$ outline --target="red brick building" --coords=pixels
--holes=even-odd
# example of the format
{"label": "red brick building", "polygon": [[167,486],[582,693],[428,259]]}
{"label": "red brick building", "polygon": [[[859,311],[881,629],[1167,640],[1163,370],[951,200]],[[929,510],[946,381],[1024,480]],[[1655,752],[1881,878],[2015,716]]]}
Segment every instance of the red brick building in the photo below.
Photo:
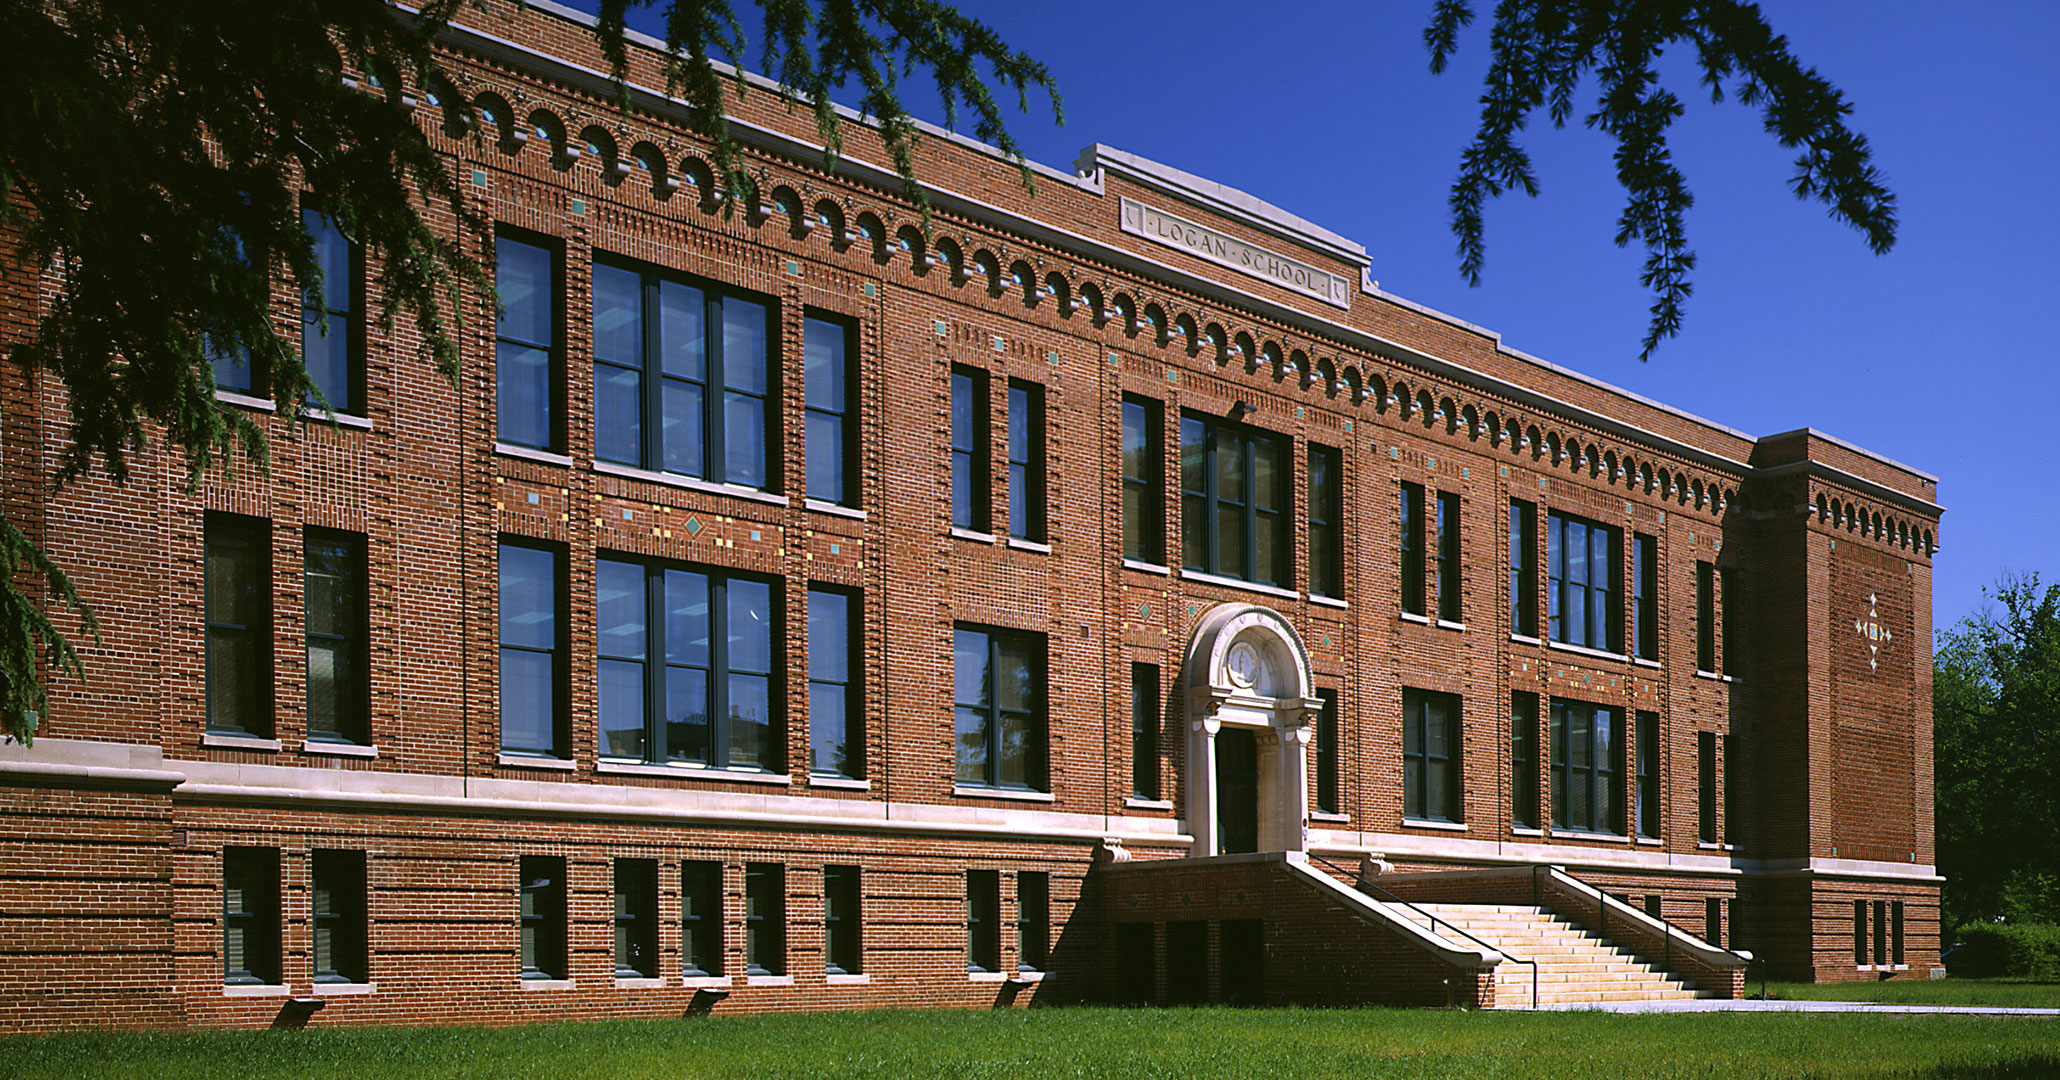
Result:
{"label": "red brick building", "polygon": [[[1098,145],[1069,174],[1038,166],[1035,197],[991,148],[932,130],[918,153],[934,212],[928,233],[858,118],[836,169],[825,169],[809,120],[764,92],[738,103],[734,122],[757,190],[727,207],[648,50],[633,51],[627,112],[580,15],[493,0],[444,35],[451,86],[404,88],[488,219],[504,310],[469,295],[458,384],[434,372],[407,333],[364,318],[368,267],[326,221],[308,219],[332,271],[319,301],[275,297],[281,330],[299,326],[336,422],[304,422],[233,357],[217,365],[221,399],[267,427],[274,463],[186,484],[178,455],[146,454],[126,488],[87,478],[46,497],[68,421],[55,380],[4,373],[5,497],[95,606],[107,631],[83,683],[59,678],[36,745],[0,748],[0,1026],[268,1023],[320,998],[319,1023],[472,1021],[1084,999],[1511,1002],[1522,953],[1417,917],[1401,899],[1542,907],[1713,993],[1735,993],[1745,949],[1781,978],[1921,977],[1936,961],[1929,652],[1936,479],[1811,429],[1755,438],[1503,347],[1492,333],[1378,290],[1362,247],[1245,193]],[[8,322],[33,319],[41,290],[9,277]],[[460,134],[459,98],[481,106],[480,131]]]}

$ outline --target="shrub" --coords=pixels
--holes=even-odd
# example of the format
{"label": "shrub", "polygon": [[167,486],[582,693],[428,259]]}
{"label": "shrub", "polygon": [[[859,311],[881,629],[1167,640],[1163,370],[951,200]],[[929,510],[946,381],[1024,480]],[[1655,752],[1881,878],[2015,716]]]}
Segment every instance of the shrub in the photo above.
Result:
{"label": "shrub", "polygon": [[2060,980],[2060,925],[2029,923],[1974,923],[1962,927],[1956,939],[1963,944],[1955,951],[1949,966],[1954,976],[1979,977],[2011,976]]}

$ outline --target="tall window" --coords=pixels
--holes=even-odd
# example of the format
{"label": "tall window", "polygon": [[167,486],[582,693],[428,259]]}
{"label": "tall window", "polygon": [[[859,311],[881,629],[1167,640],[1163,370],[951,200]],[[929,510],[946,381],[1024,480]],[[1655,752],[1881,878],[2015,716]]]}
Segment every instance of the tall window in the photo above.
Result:
{"label": "tall window", "polygon": [[838,589],[811,587],[808,593],[809,721],[812,773],[856,779],[865,776],[865,747],[862,728],[862,697],[859,676],[860,640],[858,635],[860,599],[856,594]]}
{"label": "tall window", "polygon": [[1868,947],[1868,901],[1856,898],[1853,902],[1853,929],[1854,957],[1856,965],[1867,966],[1870,962],[1870,953]]}
{"label": "tall window", "polygon": [[1157,565],[1164,561],[1163,476],[1164,472],[1163,429],[1163,406],[1156,400],[1126,396],[1122,403],[1123,547],[1124,557]]}
{"label": "tall window", "polygon": [[1399,522],[1401,609],[1405,614],[1426,615],[1424,559],[1425,538],[1424,511],[1424,491],[1421,485],[1405,481],[1400,484]]}
{"label": "tall window", "polygon": [[1635,657],[1655,661],[1658,657],[1658,561],[1655,537],[1645,534],[1634,534],[1632,550],[1632,637]]}
{"label": "tall window", "polygon": [[1045,684],[1045,646],[1041,636],[1010,631],[960,627],[954,633],[955,679],[956,779],[959,784],[1044,791],[1049,789],[1046,765]]}
{"label": "tall window", "polygon": [[1131,666],[1131,738],[1132,794],[1137,799],[1156,800],[1160,797],[1159,734],[1161,719],[1159,668],[1154,665],[1134,662]]}
{"label": "tall window", "polygon": [[1738,805],[1736,779],[1738,771],[1734,766],[1737,756],[1736,735],[1726,735],[1721,740],[1721,774],[1723,809],[1722,819],[1723,823],[1722,833],[1726,842],[1735,844],[1741,837],[1743,830],[1737,813]]}
{"label": "tall window", "polygon": [[1637,836],[1655,838],[1660,835],[1660,749],[1659,718],[1657,712],[1641,711],[1636,714],[1636,783]]}
{"label": "tall window", "polygon": [[1291,543],[1288,533],[1288,463],[1284,439],[1212,419],[1190,416],[1181,419],[1183,565],[1186,569],[1286,588],[1291,582]]}
{"label": "tall window", "polygon": [[1050,888],[1048,872],[1022,871],[1017,876],[1018,969],[1024,971],[1043,971],[1049,966],[1050,915]]}
{"label": "tall window", "polygon": [[1454,695],[1404,689],[1403,698],[1404,813],[1409,818],[1455,822],[1460,820],[1459,749],[1459,699]]}
{"label": "tall window", "polygon": [[224,981],[228,984],[277,984],[281,982],[280,959],[279,851],[275,848],[230,847],[223,849],[223,944]]}
{"label": "tall window", "polygon": [[603,558],[596,565],[599,714],[602,755],[657,763],[684,762],[718,767],[779,772],[783,767],[783,740],[773,721],[774,587],[766,580],[654,563]]}
{"label": "tall window", "polygon": [[1874,926],[1874,957],[1877,965],[1885,965],[1887,961],[1887,902],[1882,900],[1873,901]]}
{"label": "tall window", "polygon": [[1342,544],[1341,540],[1342,480],[1338,451],[1334,448],[1312,444],[1309,448],[1309,524],[1309,591],[1314,595],[1337,597],[1342,596]]}
{"label": "tall window", "polygon": [[601,460],[756,488],[768,486],[767,454],[769,303],[733,291],[598,262],[593,266],[595,431],[595,456]]}
{"label": "tall window", "polygon": [[309,403],[325,402],[329,409],[340,414],[362,414],[364,410],[362,321],[356,317],[356,296],[359,278],[355,246],[348,241],[332,217],[312,210],[302,210],[302,224],[314,242],[314,258],[322,278],[320,285],[303,292],[301,355],[311,383]]}
{"label": "tall window", "polygon": [[1511,716],[1512,824],[1524,828],[1538,828],[1539,820],[1538,780],[1539,775],[1537,694],[1518,691],[1512,693]]}
{"label": "tall window", "polygon": [[771,863],[747,863],[745,878],[745,935],[747,975],[786,975],[785,893],[784,865]]}
{"label": "tall window", "polygon": [[613,861],[613,915],[615,974],[617,978],[659,978],[658,957],[656,865],[654,860],[618,858]]}
{"label": "tall window", "polygon": [[205,587],[207,630],[206,669],[209,731],[269,738],[273,731],[271,638],[272,592],[269,521],[211,511],[205,518]]}
{"label": "tall window", "polygon": [[1341,812],[1340,771],[1340,732],[1338,692],[1335,688],[1319,688],[1316,692],[1323,705],[1316,719],[1314,735],[1314,807],[1318,812],[1336,814]]}
{"label": "tall window", "polygon": [[952,419],[951,435],[952,525],[958,528],[983,533],[989,531],[991,469],[989,463],[990,436],[987,374],[984,370],[953,367],[951,377]]}
{"label": "tall window", "polygon": [[1725,568],[1718,571],[1719,598],[1718,619],[1721,637],[1720,670],[1727,675],[1738,675],[1744,670],[1743,657],[1739,649],[1739,636],[1737,629],[1740,621],[1735,614],[1739,606],[1733,600],[1739,598],[1736,573],[1731,569]]}
{"label": "tall window", "polygon": [[1018,539],[1041,542],[1046,535],[1045,476],[1045,392],[1042,385],[1011,379],[1008,388],[1008,441],[1009,535]]}
{"label": "tall window", "polygon": [[502,750],[510,752],[564,757],[565,745],[566,628],[560,616],[563,587],[562,556],[558,551],[503,541],[499,548],[500,696]]}
{"label": "tall window", "polygon": [[1898,966],[1906,963],[1904,928],[1904,901],[1890,901],[1890,912],[1892,947],[1891,962]]}
{"label": "tall window", "polygon": [[1460,503],[1458,494],[1440,491],[1437,495],[1437,549],[1436,582],[1440,621],[1456,623],[1463,621],[1460,578]]}
{"label": "tall window", "polygon": [[1699,672],[1715,673],[1717,669],[1715,616],[1714,569],[1712,563],[1699,561],[1696,566],[1696,667]]}
{"label": "tall window", "polygon": [[968,946],[967,969],[974,972],[992,972],[1000,970],[1000,906],[999,873],[994,870],[968,870],[967,875],[967,914],[966,921]]}
{"label": "tall window", "polygon": [[562,856],[526,855],[519,859],[520,922],[522,978],[537,980],[563,979],[567,977],[567,940],[566,863]]}
{"label": "tall window", "polygon": [[1536,508],[1532,503],[1511,499],[1509,519],[1509,575],[1510,633],[1530,637],[1537,637],[1537,577],[1534,563],[1536,546]]}
{"label": "tall window", "polygon": [[856,421],[855,331],[848,324],[812,315],[804,320],[804,398],[806,417],[806,495],[812,499],[853,506],[858,505],[858,425]]}
{"label": "tall window", "polygon": [[359,850],[315,850],[312,857],[313,980],[318,983],[362,983],[370,981],[367,951],[367,888],[365,851]]}
{"label": "tall window", "polygon": [[[204,340],[203,346],[211,362],[216,389],[257,396],[265,392],[267,380],[262,366],[253,363],[253,355],[246,345],[230,342],[218,342],[210,338]],[[224,229],[220,235],[246,271],[251,269],[248,255],[240,235],[234,229]],[[248,298],[253,305],[261,306],[266,302],[263,292]],[[250,284],[246,279],[227,286],[237,288]]]}
{"label": "tall window", "polygon": [[558,408],[559,360],[557,302],[559,292],[556,251],[503,236],[497,239],[495,288],[502,306],[496,333],[497,441],[549,451],[563,446],[563,423]]}
{"label": "tall window", "polygon": [[1551,704],[1553,826],[1558,828],[1599,833],[1621,833],[1620,783],[1622,746],[1617,710],[1585,703],[1554,700]]}
{"label": "tall window", "polygon": [[1549,579],[1549,631],[1552,640],[1608,652],[1620,652],[1619,641],[1618,529],[1556,512],[1548,515],[1547,556]]}
{"label": "tall window", "polygon": [[1723,947],[1724,929],[1723,902],[1720,898],[1713,897],[1705,899],[1705,922],[1706,926],[1705,939],[1708,943],[1719,948]]}
{"label": "tall window", "polygon": [[1716,735],[1708,731],[1697,732],[1698,804],[1698,838],[1703,843],[1716,843],[1718,835],[1716,812]]}
{"label": "tall window", "polygon": [[862,929],[860,872],[857,866],[826,866],[823,870],[825,967],[827,973],[854,975],[862,973]]}
{"label": "tall window", "polygon": [[307,723],[309,740],[369,743],[368,716],[365,548],[363,535],[308,527],[304,535],[304,578],[307,679]]}
{"label": "tall window", "polygon": [[682,970],[687,977],[715,977],[724,973],[723,956],[722,864],[717,861],[687,861],[681,864]]}

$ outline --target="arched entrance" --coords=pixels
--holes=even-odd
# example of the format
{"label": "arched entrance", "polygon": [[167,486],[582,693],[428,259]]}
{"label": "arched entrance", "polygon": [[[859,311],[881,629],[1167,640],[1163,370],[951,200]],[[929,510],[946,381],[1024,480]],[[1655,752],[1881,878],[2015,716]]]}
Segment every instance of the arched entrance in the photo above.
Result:
{"label": "arched entrance", "polygon": [[1307,812],[1307,748],[1312,732],[1308,724],[1322,708],[1314,693],[1308,656],[1297,632],[1279,612],[1257,604],[1223,604],[1202,615],[1190,642],[1185,661],[1188,729],[1187,826],[1196,839],[1192,854],[1201,856],[1249,851],[1303,850]]}

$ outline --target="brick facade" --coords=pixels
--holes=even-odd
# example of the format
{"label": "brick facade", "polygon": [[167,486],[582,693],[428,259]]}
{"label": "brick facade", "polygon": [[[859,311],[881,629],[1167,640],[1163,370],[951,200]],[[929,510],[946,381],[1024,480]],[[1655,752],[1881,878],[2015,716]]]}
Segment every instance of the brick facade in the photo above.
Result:
{"label": "brick facade", "polygon": [[[1187,648],[1201,618],[1226,602],[1278,610],[1299,636],[1313,688],[1337,695],[1336,810],[1304,819],[1306,850],[1335,859],[1383,856],[1402,871],[1556,864],[1611,894],[1660,896],[1665,918],[1696,931],[1717,900],[1724,944],[1756,951],[1785,978],[1919,977],[1936,962],[1938,895],[1931,825],[1930,572],[1939,512],[1935,479],[1809,429],[1756,439],[1504,348],[1492,334],[1367,285],[1363,250],[1251,197],[1097,146],[1079,176],[1041,168],[1034,198],[991,149],[933,132],[917,155],[935,210],[927,239],[868,129],[854,119],[834,172],[810,148],[810,120],[760,92],[735,106],[756,199],[724,207],[650,51],[631,50],[634,110],[620,110],[587,26],[550,3],[461,10],[444,46],[455,90],[499,113],[483,139],[450,135],[427,101],[418,107],[479,213],[557,253],[556,444],[539,453],[497,440],[495,307],[467,294],[456,385],[425,361],[408,327],[365,326],[363,417],[302,424],[288,404],[236,397],[272,438],[269,471],[239,465],[186,488],[178,454],[143,453],[126,487],[89,476],[45,499],[68,423],[61,387],[47,375],[1,374],[7,508],[72,576],[105,628],[82,682],[59,677],[35,748],[0,748],[9,862],[0,889],[0,1027],[272,1023],[289,995],[326,999],[315,1022],[478,1022],[677,1013],[719,988],[727,1011],[1100,999],[1120,980],[1093,891],[1095,852],[1115,842],[1141,862],[1191,850]],[[742,292],[772,306],[765,484],[747,489],[597,463],[592,272],[598,255]],[[771,769],[751,772],[617,761],[604,754],[597,698],[596,553],[774,582]],[[1182,418],[1278,441],[1288,580],[1267,587],[1183,567]],[[1014,630],[1041,644],[1045,778],[1021,791],[955,783],[954,629]],[[562,761],[502,753],[498,547],[505,537],[551,544],[565,577],[557,614],[566,722]],[[221,512],[269,523],[269,735],[209,732],[207,522]],[[1658,817],[1650,838],[1553,826],[1546,715],[1554,701],[1613,708],[1622,743],[1638,711],[1656,714]],[[304,538],[311,527],[363,536],[367,740],[344,746],[309,738]],[[808,589],[839,585],[858,598],[858,781],[811,775]],[[803,320],[814,314],[854,325],[855,506],[807,500]],[[1615,536],[1614,648],[1578,649],[1546,633],[1547,525],[1569,516]],[[1002,928],[1018,919],[1021,874],[1048,873],[1050,960],[1038,977],[968,972],[968,870],[997,870]],[[224,850],[277,850],[276,981],[225,987]],[[366,980],[314,982],[313,851],[365,852]],[[1126,198],[1323,272],[1349,286],[1332,302],[1122,229]],[[1426,554],[1426,617],[1404,614],[1398,494],[1403,483],[1457,496],[1457,619],[1441,619],[1436,550]],[[1405,814],[1404,690],[1456,697],[1453,821]],[[1158,561],[1125,559],[1120,411],[1126,398],[1160,410]],[[986,372],[988,534],[952,528],[953,368]],[[521,856],[565,858],[566,978],[521,978]],[[1036,540],[1008,538],[1010,384],[1042,388],[1045,515]],[[656,979],[616,979],[610,890],[615,859],[656,860]],[[723,986],[682,976],[681,862],[722,862]],[[1312,445],[1339,452],[1341,590],[1312,596],[1307,463]],[[746,864],[784,865],[785,976],[745,975]],[[860,868],[863,974],[825,974],[823,867]],[[1310,897],[1273,881],[1255,908],[1276,971],[1309,964]],[[1131,665],[1158,667],[1158,792],[1132,792]],[[1511,728],[1513,693],[1537,695],[1539,827],[1515,823]],[[1511,626],[1510,501],[1535,507],[1536,633]],[[1629,551],[1640,534],[1656,545],[1656,656],[1632,657]],[[1855,962],[1854,901],[1881,901],[1901,925],[1901,964]],[[1715,636],[1716,670],[1698,673],[1698,563],[1708,563],[1733,630]],[[7,325],[24,327],[48,288],[12,273],[0,290]],[[1733,773],[1715,784],[1711,840],[1698,827],[1703,735]],[[1370,969],[1345,964],[1334,996],[1386,1000]],[[1624,747],[1614,796],[1631,800],[1636,747]],[[1016,972],[1017,937],[1000,933],[1000,970]],[[280,290],[280,330],[299,324],[295,298]],[[630,162],[647,145],[664,172]]]}

